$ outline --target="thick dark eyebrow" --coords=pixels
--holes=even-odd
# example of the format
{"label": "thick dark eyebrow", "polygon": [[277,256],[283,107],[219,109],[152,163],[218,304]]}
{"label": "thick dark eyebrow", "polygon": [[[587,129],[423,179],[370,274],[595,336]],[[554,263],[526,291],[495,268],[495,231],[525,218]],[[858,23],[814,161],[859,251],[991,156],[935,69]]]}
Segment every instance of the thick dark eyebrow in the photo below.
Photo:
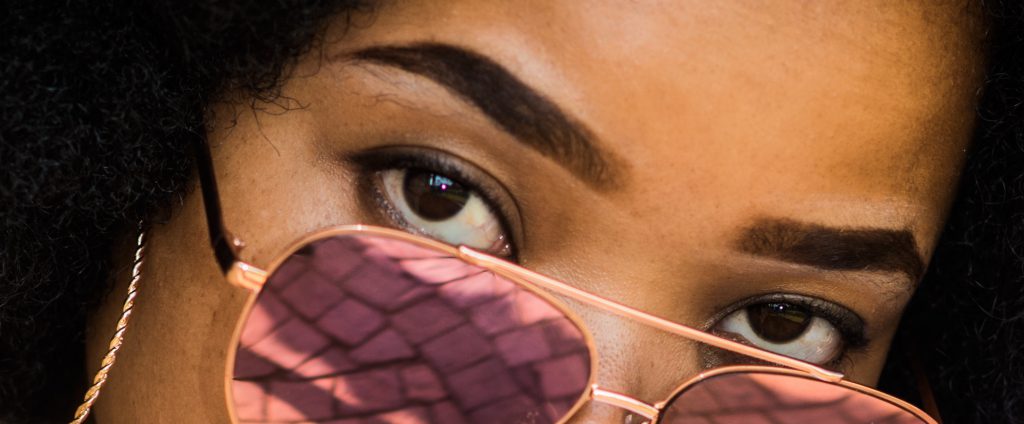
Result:
{"label": "thick dark eyebrow", "polygon": [[455,96],[474,105],[498,126],[521,142],[557,162],[592,187],[603,190],[616,187],[621,181],[614,159],[608,152],[599,149],[592,133],[585,125],[567,115],[554,103],[518,79],[508,70],[485,56],[457,46],[434,43],[422,43],[413,45],[372,47],[344,56],[348,59],[395,67],[430,79],[444,87]]}
{"label": "thick dark eyebrow", "polygon": [[738,249],[747,253],[828,270],[889,272],[902,272],[915,282],[922,276],[925,266],[911,231],[867,228],[838,228],[783,219],[759,219],[745,229],[736,244]]}

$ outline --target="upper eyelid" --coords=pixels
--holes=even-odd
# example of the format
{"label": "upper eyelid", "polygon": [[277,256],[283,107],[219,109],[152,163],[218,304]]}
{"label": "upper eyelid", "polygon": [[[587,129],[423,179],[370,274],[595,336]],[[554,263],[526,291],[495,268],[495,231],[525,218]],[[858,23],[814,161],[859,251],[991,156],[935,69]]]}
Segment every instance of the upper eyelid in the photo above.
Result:
{"label": "upper eyelid", "polygon": [[[505,131],[569,169],[586,183],[600,190],[619,188],[625,176],[620,172],[621,165],[617,157],[597,146],[593,132],[540,93],[528,86],[501,65],[484,55],[453,45],[434,43],[420,43],[409,45],[389,45],[375,46],[336,56],[331,60],[354,61],[392,67],[423,76],[443,86],[456,96],[474,105]],[[502,93],[496,101],[492,92],[486,88],[498,88]]]}
{"label": "upper eyelid", "polygon": [[776,302],[793,303],[805,306],[812,309],[823,309],[830,305],[836,307],[849,314],[856,323],[863,325],[865,322],[863,318],[853,310],[838,303],[815,296],[789,292],[776,292],[753,295],[731,303],[722,310],[729,310],[716,315],[712,320],[717,320],[732,312],[755,304],[771,302]]}
{"label": "upper eyelid", "polygon": [[[494,181],[501,191],[508,193],[509,197],[513,197],[507,188],[500,184],[495,177],[473,165],[468,165],[474,169],[466,169],[460,164],[467,161],[454,155],[438,151],[428,152],[434,150],[417,147],[407,148],[399,146],[391,148],[379,148],[357,155],[357,164],[366,168],[365,164],[370,164],[370,168],[375,171],[382,171],[386,169],[397,169],[402,168],[417,169],[446,175],[455,179],[474,190],[487,194],[492,191],[487,181],[478,181],[477,177],[471,174],[480,173],[485,175],[487,179]],[[456,163],[444,163],[445,159],[454,160]],[[424,154],[412,153],[409,152],[422,150]],[[422,162],[434,162],[427,165]],[[392,149],[396,152],[383,151]],[[492,195],[484,197],[490,199]],[[386,158],[381,156],[391,156]],[[442,169],[432,169],[436,167]]]}

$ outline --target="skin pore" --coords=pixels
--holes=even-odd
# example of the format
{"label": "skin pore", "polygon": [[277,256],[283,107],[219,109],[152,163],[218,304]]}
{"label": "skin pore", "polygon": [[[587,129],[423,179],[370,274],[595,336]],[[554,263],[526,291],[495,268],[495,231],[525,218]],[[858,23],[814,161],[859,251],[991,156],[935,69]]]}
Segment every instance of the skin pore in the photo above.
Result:
{"label": "skin pore", "polygon": [[[980,33],[965,6],[857,2],[852,4],[720,2],[542,2],[410,1],[385,4],[370,16],[355,17],[348,31],[329,27],[323,46],[302,57],[273,104],[230,95],[211,108],[209,134],[227,228],[247,243],[241,257],[261,267],[301,235],[329,226],[356,223],[396,227],[509,255],[526,267],[667,319],[715,332],[746,306],[767,302],[796,303],[829,321],[845,339],[840,353],[823,359],[855,381],[873,385],[880,373],[891,338],[942,227],[968,143],[981,74]],[[228,342],[248,293],[224,282],[208,245],[201,198],[193,189],[166,222],[154,223],[135,313],[121,355],[95,411],[98,422],[227,422],[224,389]],[[705,367],[737,361],[672,336],[586,309],[578,310],[595,336],[599,358],[597,381],[603,386],[654,403]],[[437,229],[407,214],[401,203],[403,185],[416,173],[448,177],[479,196],[476,213],[489,223]],[[125,271],[113,293],[90,321],[89,370],[95,371],[118,316],[128,278]],[[590,404],[575,418],[579,422],[622,422],[621,410]],[[116,260],[127,265],[131,249],[126,247]]]}

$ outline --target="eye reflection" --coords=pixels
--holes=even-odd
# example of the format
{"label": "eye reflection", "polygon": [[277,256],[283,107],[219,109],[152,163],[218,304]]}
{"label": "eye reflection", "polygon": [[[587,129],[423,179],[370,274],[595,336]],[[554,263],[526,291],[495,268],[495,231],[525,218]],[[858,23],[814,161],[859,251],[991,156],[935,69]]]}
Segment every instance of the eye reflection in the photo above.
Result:
{"label": "eye reflection", "polygon": [[748,320],[756,333],[766,340],[775,343],[782,343],[793,340],[804,332],[813,320],[812,314],[800,307],[780,302],[773,302],[749,306],[746,310]]}
{"label": "eye reflection", "polygon": [[453,177],[432,171],[409,168],[395,168],[380,171],[380,182],[395,223],[410,230],[452,245],[464,245],[500,256],[510,256],[511,248],[501,218],[481,193]]}
{"label": "eye reflection", "polygon": [[462,184],[442,175],[421,171],[407,170],[403,180],[402,193],[410,209],[419,216],[428,221],[442,221],[454,216],[463,210],[470,198],[471,194]]}
{"label": "eye reflection", "polygon": [[756,347],[815,364],[825,364],[833,362],[840,358],[845,347],[843,331],[827,317],[807,307],[798,304],[786,302],[767,301],[748,305],[729,314],[716,324],[713,331],[737,338]]}

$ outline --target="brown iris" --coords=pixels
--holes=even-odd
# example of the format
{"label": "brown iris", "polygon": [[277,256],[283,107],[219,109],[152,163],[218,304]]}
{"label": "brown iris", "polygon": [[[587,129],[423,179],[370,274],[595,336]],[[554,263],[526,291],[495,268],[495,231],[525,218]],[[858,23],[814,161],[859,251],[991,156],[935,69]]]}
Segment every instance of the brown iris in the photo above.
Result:
{"label": "brown iris", "polygon": [[770,342],[779,343],[791,341],[802,334],[810,324],[812,316],[807,310],[791,304],[774,302],[749,306],[747,310],[748,318],[752,328],[759,336]]}
{"label": "brown iris", "polygon": [[434,173],[413,170],[409,170],[406,174],[403,184],[403,193],[411,210],[425,220],[434,221],[440,221],[453,217],[466,205],[471,193],[464,185],[447,177]]}

